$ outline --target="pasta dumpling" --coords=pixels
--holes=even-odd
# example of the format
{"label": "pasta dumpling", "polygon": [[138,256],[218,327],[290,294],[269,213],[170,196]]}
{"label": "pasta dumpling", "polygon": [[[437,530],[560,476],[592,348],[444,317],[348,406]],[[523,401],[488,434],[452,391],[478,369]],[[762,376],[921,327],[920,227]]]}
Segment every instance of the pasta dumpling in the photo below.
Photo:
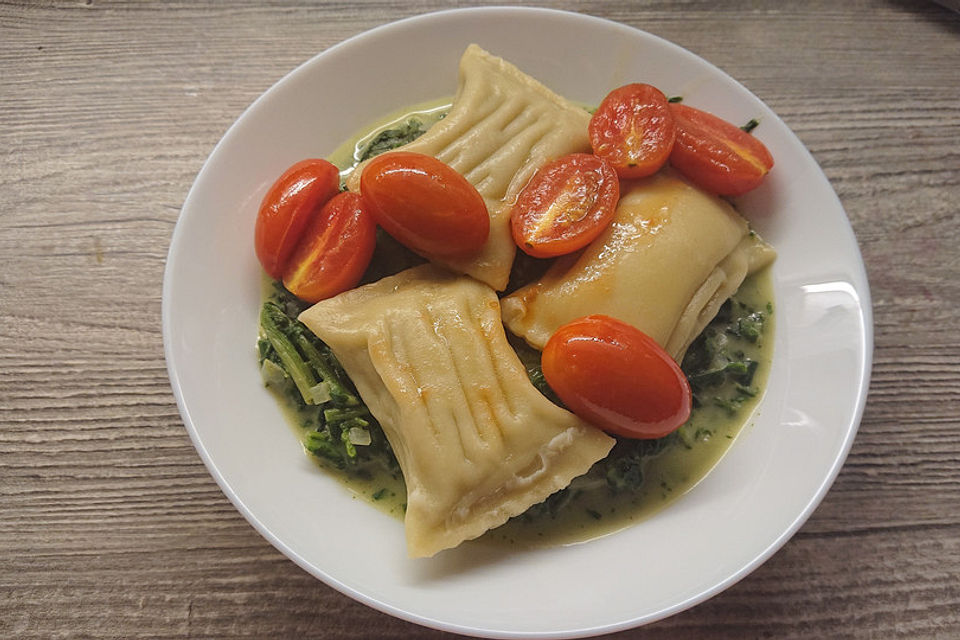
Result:
{"label": "pasta dumpling", "polygon": [[426,557],[475,537],[521,513],[566,486],[609,452],[615,440],[548,400],[532,385],[521,362],[507,341],[495,292],[487,285],[428,264],[405,271],[316,304],[301,314],[299,319],[328,344],[349,375],[375,418],[379,421],[398,459],[407,487],[405,526],[408,550],[412,557]]}
{"label": "pasta dumpling", "polygon": [[574,319],[591,314],[606,314],[638,327],[665,349],[675,360],[680,361],[691,342],[701,332],[748,275],[773,261],[775,251],[748,228],[748,224],[728,203],[693,186],[673,172],[663,171],[651,177],[625,185],[612,224],[581,253],[557,261],[540,280],[525,286],[502,300],[503,320],[511,331],[541,350],[555,330]]}
{"label": "pasta dumpling", "polygon": [[[490,230],[487,242],[478,254],[464,258],[446,259],[429,255],[425,257],[454,271],[472,276],[498,290],[506,288],[516,248],[509,231],[510,206],[523,187],[540,167],[559,156],[590,149],[587,127],[591,116],[585,109],[558,95],[511,64],[472,43],[460,59],[458,88],[449,113],[419,138],[396,149],[434,156],[460,173],[475,187],[484,199],[490,218]],[[358,192],[362,163],[347,179],[347,188]]]}

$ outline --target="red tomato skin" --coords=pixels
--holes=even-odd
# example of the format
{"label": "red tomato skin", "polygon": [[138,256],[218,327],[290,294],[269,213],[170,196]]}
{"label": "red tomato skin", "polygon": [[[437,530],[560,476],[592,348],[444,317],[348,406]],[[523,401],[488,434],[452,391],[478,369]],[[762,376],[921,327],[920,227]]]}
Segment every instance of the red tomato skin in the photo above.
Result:
{"label": "red tomato skin", "polygon": [[370,263],[376,243],[376,225],[359,194],[344,191],[333,197],[310,222],[288,263],[283,275],[283,281],[286,288],[300,299],[313,303],[332,297],[357,285]]}
{"label": "red tomato skin", "polygon": [[712,114],[683,104],[673,103],[671,107],[677,127],[677,139],[670,157],[671,164],[695,184],[718,195],[733,196],[741,195],[757,187],[774,165],[774,160],[768,149],[760,140],[736,126]]}
{"label": "red tomato skin", "polygon": [[593,154],[577,153],[561,157],[541,167],[520,193],[511,212],[511,233],[518,247],[531,256],[539,258],[550,258],[579,250],[594,240],[612,222],[619,197],[619,179],[613,167],[605,160]]}
{"label": "red tomato skin", "polygon": [[668,160],[676,138],[676,130],[667,98],[660,90],[648,84],[634,83],[615,89],[606,96],[591,118],[588,131],[594,153],[606,159],[614,168],[620,177],[626,179],[642,178],[657,172]]}
{"label": "red tomato skin", "polygon": [[307,159],[292,165],[272,185],[262,200],[255,225],[255,250],[262,267],[274,279],[281,279],[286,264],[300,239],[304,229],[325,203],[339,191],[339,170],[331,163],[322,159]]}
{"label": "red tomato skin", "polygon": [[669,434],[687,421],[691,410],[691,393],[688,381],[678,365],[652,338],[630,325],[608,316],[592,315],[571,322],[559,328],[547,342],[542,355],[542,368],[546,381],[568,408],[580,417],[605,431],[625,437],[643,439],[659,438]]}
{"label": "red tomato skin", "polygon": [[467,180],[452,168],[431,156],[410,152],[397,151],[384,153],[371,159],[363,170],[360,180],[360,190],[377,223],[398,241],[414,251],[431,257],[452,258],[467,256],[480,250],[486,242],[489,232],[489,215],[483,198]]}

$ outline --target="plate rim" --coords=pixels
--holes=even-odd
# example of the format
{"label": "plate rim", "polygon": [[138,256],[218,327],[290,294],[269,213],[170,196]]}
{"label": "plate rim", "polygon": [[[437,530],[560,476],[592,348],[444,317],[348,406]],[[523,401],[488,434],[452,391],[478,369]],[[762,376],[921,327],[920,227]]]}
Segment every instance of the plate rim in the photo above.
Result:
{"label": "plate rim", "polygon": [[871,375],[874,347],[874,329],[871,299],[865,264],[849,218],[834,188],[813,156],[792,130],[767,106],[787,133],[803,150],[809,161],[829,187],[831,197],[842,214],[842,224],[848,237],[843,239],[855,249],[855,261],[862,288],[858,289],[862,327],[863,353],[858,365],[859,381],[854,409],[838,454],[806,506],[776,539],[736,572],[693,597],[652,613],[613,623],[560,632],[505,631],[458,624],[411,612],[357,590],[317,567],[271,531],[248,506],[223,475],[204,443],[185,400],[171,335],[174,311],[170,301],[174,276],[173,270],[175,254],[184,233],[181,221],[220,148],[233,136],[246,116],[279,87],[326,55],[382,33],[415,22],[452,16],[486,13],[497,14],[511,13],[537,15],[549,14],[597,22],[651,38],[685,56],[691,56],[706,64],[765,106],[763,102],[741,83],[711,62],[683,47],[650,32],[612,20],[575,12],[549,8],[510,6],[501,6],[446,9],[413,15],[359,32],[315,54],[286,73],[249,104],[231,124],[205,159],[185,198],[170,240],[163,276],[161,318],[165,361],[171,385],[184,426],[205,466],[225,496],[262,537],[301,568],[343,594],[372,608],[406,621],[449,632],[499,638],[573,638],[620,631],[662,620],[703,602],[724,591],[750,574],[784,546],[812,515],[834,483],[850,452],[864,413]]}

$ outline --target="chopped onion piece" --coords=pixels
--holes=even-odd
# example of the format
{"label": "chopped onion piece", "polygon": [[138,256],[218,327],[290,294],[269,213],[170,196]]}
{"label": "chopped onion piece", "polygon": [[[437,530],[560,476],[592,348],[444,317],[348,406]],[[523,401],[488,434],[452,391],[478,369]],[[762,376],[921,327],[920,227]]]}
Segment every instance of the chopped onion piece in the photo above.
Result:
{"label": "chopped onion piece", "polygon": [[310,400],[312,404],[319,405],[331,400],[330,388],[328,382],[321,382],[309,389]]}
{"label": "chopped onion piece", "polygon": [[348,432],[348,439],[351,444],[358,445],[370,445],[372,441],[369,431],[362,427],[351,427]]}

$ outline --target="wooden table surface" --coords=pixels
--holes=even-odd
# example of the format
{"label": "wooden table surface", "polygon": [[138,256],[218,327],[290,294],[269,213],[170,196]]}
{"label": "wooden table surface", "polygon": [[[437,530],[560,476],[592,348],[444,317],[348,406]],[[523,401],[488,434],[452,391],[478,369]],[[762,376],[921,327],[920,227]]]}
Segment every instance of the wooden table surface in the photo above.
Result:
{"label": "wooden table surface", "polygon": [[[169,240],[191,182],[219,138],[248,104],[294,66],[343,39],[387,21],[446,7],[435,1],[323,3],[280,1],[182,3],[83,1],[0,2],[0,538],[0,637],[7,638],[385,638],[446,636],[371,610],[331,589],[294,565],[257,534],[222,495],[191,444],[177,410],[165,368],[160,325],[161,283]],[[615,0],[608,2],[543,2],[616,20],[667,38],[720,65],[778,112],[820,162],[852,221],[869,274],[875,313],[875,353],[869,401],[849,459],[823,503],[793,539],[761,568],[722,594],[686,612],[617,638],[960,638],[960,96],[960,15],[923,0],[670,2]]]}

